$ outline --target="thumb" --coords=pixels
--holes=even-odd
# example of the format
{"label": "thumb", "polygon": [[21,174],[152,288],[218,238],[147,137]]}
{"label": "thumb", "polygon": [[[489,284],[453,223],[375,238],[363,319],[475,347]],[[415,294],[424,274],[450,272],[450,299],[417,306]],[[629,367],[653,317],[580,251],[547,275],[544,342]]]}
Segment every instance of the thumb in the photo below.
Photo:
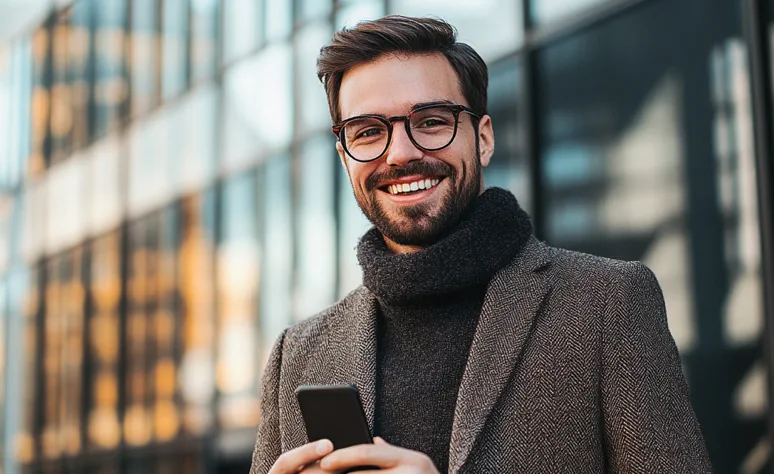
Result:
{"label": "thumb", "polygon": [[374,444],[379,445],[388,445],[389,443],[382,438],[377,436],[378,437],[374,437]]}

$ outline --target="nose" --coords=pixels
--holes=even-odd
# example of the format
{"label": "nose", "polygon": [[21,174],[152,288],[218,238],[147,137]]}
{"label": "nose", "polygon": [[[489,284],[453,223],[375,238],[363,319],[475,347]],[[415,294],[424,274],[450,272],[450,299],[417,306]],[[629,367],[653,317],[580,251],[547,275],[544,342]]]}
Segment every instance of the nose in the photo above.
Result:
{"label": "nose", "polygon": [[423,151],[417,148],[410,139],[403,123],[394,123],[392,138],[386,153],[386,163],[391,166],[404,166],[413,161],[422,159],[424,155]]}

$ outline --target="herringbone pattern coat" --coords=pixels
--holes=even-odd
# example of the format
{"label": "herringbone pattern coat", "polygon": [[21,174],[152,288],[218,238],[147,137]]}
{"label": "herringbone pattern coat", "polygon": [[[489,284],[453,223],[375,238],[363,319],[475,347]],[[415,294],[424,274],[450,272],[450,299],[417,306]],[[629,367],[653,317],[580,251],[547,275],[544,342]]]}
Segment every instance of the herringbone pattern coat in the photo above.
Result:
{"label": "herringbone pattern coat", "polygon": [[[653,273],[642,264],[616,261],[548,247],[532,238],[518,257],[495,276],[489,286],[459,391],[449,451],[449,473],[709,473],[711,468],[701,432],[693,411],[677,350],[667,326],[663,296]],[[263,378],[262,417],[250,474],[267,473],[279,454],[308,441],[293,391],[301,384],[354,383],[358,387],[369,422],[372,426],[375,402],[375,369],[377,300],[368,289],[360,287],[330,309],[285,331],[277,341]]]}

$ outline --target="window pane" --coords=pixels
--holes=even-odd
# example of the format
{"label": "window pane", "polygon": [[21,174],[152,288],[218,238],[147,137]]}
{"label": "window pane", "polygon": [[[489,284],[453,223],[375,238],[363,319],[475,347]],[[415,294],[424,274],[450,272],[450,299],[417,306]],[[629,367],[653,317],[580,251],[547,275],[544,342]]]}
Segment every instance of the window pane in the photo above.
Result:
{"label": "window pane", "polygon": [[299,132],[308,134],[314,129],[328,129],[331,122],[325,91],[317,76],[316,67],[316,61],[322,47],[330,42],[332,32],[328,22],[309,25],[297,35],[296,44],[299,57],[298,64],[298,72],[300,84],[300,117]]}
{"label": "window pane", "polygon": [[533,24],[540,25],[562,19],[581,12],[586,9],[610,0],[525,0],[530,2],[530,20]]}
{"label": "window pane", "polygon": [[71,102],[73,98],[71,94],[68,81],[68,54],[69,11],[59,14],[50,30],[53,36],[52,49],[51,85],[50,89],[51,111],[49,127],[51,143],[51,162],[55,163],[64,159],[70,152],[72,148],[73,115]]}
{"label": "window pane", "polygon": [[269,41],[274,41],[287,38],[291,33],[293,26],[293,0],[272,0],[265,3],[266,19],[266,36]]}
{"label": "window pane", "polygon": [[362,283],[362,271],[357,258],[356,248],[360,239],[372,225],[365,216],[358,205],[351,186],[347,172],[343,166],[338,166],[339,180],[339,248],[339,266],[340,276],[338,292],[338,298],[343,297]]}
{"label": "window pane", "polygon": [[214,397],[215,379],[214,345],[215,341],[214,314],[215,267],[214,263],[215,239],[215,193],[209,190],[204,193],[184,200],[182,206],[182,238],[179,253],[179,262],[181,309],[183,321],[182,338],[182,356],[180,370],[180,388],[184,405],[183,422],[185,430],[189,433],[201,434],[213,425],[211,403]]}
{"label": "window pane", "polygon": [[488,167],[484,168],[485,186],[490,187],[495,186],[510,190],[517,198],[521,206],[528,211],[532,211],[530,173],[529,164],[524,149],[524,131],[520,103],[521,98],[520,57],[513,57],[489,66],[488,112],[492,119],[496,145],[494,154]]}
{"label": "window pane", "polygon": [[150,315],[154,299],[155,285],[151,278],[151,267],[158,260],[158,215],[153,215],[142,220],[132,223],[129,230],[129,252],[127,292],[127,313],[124,329],[126,336],[126,348],[124,394],[125,411],[123,421],[123,437],[127,444],[135,446],[147,444],[150,440],[152,431],[150,406],[148,402],[151,393],[149,385],[150,359]]}
{"label": "window pane", "polygon": [[390,3],[390,13],[412,16],[426,16],[439,17],[455,26],[459,33],[458,40],[470,45],[486,60],[496,59],[517,49],[523,41],[522,14],[520,2],[509,0],[497,0],[463,1],[453,2],[446,0],[396,0]]}
{"label": "window pane", "polygon": [[178,207],[173,205],[162,210],[159,215],[160,225],[157,236],[158,240],[158,251],[148,267],[149,271],[150,299],[148,309],[149,336],[151,355],[151,365],[148,375],[150,379],[153,404],[152,415],[153,437],[155,442],[168,442],[178,436],[181,426],[181,415],[178,403],[178,365],[176,353],[177,342],[180,338],[178,313],[176,309],[178,264],[177,257],[179,222]]}
{"label": "window pane", "polygon": [[261,278],[261,290],[262,294],[260,303],[261,329],[263,337],[261,369],[265,364],[274,341],[291,322],[291,297],[293,256],[291,162],[289,157],[282,155],[268,160],[262,169],[260,185],[258,191],[261,213],[264,217],[262,227],[264,247],[262,263],[262,274],[272,277]]}
{"label": "window pane", "polygon": [[121,334],[119,308],[121,293],[120,274],[120,235],[115,232],[95,241],[92,247],[90,267],[90,283],[91,313],[89,317],[88,364],[90,376],[87,388],[87,442],[90,447],[101,449],[111,449],[117,447],[121,439],[118,398],[119,390],[119,343]]}
{"label": "window pane", "polygon": [[187,66],[186,57],[188,22],[188,2],[184,0],[163,0],[163,38],[162,57],[163,65],[162,88],[162,95],[164,99],[172,98],[185,90],[187,85]]}
{"label": "window pane", "polygon": [[51,94],[48,86],[47,77],[49,65],[50,34],[48,28],[42,27],[35,31],[32,38],[32,65],[33,87],[30,106],[31,112],[31,122],[32,126],[31,135],[30,174],[33,176],[38,175],[45,169],[48,163],[45,151],[45,146],[51,107]]}
{"label": "window pane", "polygon": [[[95,84],[94,89],[95,111],[94,136],[99,137],[117,128],[120,122],[122,106],[127,96],[128,89],[125,78],[124,57],[124,31],[126,20],[126,0],[100,0],[98,5],[94,4],[96,11],[95,54]],[[132,63],[137,68],[144,63]]]}
{"label": "window pane", "polygon": [[335,286],[336,272],[336,241],[334,207],[334,189],[336,168],[339,164],[335,151],[333,139],[326,134],[314,138],[302,145],[300,158],[301,168],[298,225],[299,236],[298,249],[298,274],[296,278],[295,318],[306,318],[324,309],[334,302],[337,290]]}
{"label": "window pane", "polygon": [[131,59],[130,63],[131,71],[132,103],[131,112],[135,117],[149,110],[156,105],[159,99],[159,73],[157,60],[159,52],[158,19],[159,7],[158,0],[133,0],[132,11]]}
{"label": "window pane", "polygon": [[324,17],[330,13],[333,5],[333,0],[299,0],[299,8],[297,22],[303,22]]}
{"label": "window pane", "polygon": [[292,123],[292,50],[286,45],[276,45],[263,50],[256,56],[234,66],[226,73],[225,86],[223,156],[223,166],[229,170],[254,160],[257,156],[269,154],[272,150],[284,149],[290,142],[293,130]]}
{"label": "window pane", "polygon": [[259,339],[257,319],[258,293],[260,282],[260,246],[258,230],[257,196],[255,174],[247,173],[228,180],[224,186],[221,213],[222,238],[218,245],[218,323],[217,365],[219,397],[218,415],[221,425],[228,428],[252,427],[258,423],[258,369]]}
{"label": "window pane", "polygon": [[358,22],[362,21],[373,20],[378,18],[384,16],[385,12],[384,2],[380,0],[368,0],[364,1],[357,1],[350,4],[345,4],[337,10],[335,22],[336,30],[339,30],[345,27],[354,27]]}
{"label": "window pane", "polygon": [[[217,51],[218,30],[217,26],[218,16],[218,0],[192,0],[191,5],[191,79],[192,83],[196,83],[214,76],[217,65],[216,57]],[[232,2],[228,2],[224,5],[228,5]]]}
{"label": "window pane", "polygon": [[42,339],[41,310],[42,290],[39,279],[41,274],[37,267],[30,271],[28,285],[24,296],[23,323],[22,385],[21,394],[22,399],[21,429],[15,441],[15,453],[19,463],[28,463],[37,457],[36,446],[39,442],[36,418],[40,387],[37,384],[38,380],[39,368],[43,362],[39,352],[40,346],[39,335]]}
{"label": "window pane", "polygon": [[91,39],[90,23],[91,11],[89,2],[78,2],[73,5],[69,18],[69,27],[67,51],[68,78],[71,100],[73,123],[73,146],[75,150],[85,147],[89,140],[89,112],[90,80],[89,73],[91,65],[89,59],[91,51],[90,45]]}
{"label": "window pane", "polygon": [[263,33],[263,22],[264,0],[230,0],[222,3],[224,11],[223,47],[224,53],[223,62],[227,63],[255,51],[262,39]]}
{"label": "window pane", "polygon": [[[765,431],[767,371],[759,360],[763,321],[761,302],[760,263],[748,77],[737,4],[711,1],[697,18],[691,3],[664,0],[650,2],[610,21],[551,45],[539,54],[537,84],[543,85],[538,96],[542,169],[547,237],[552,243],[596,254],[645,262],[657,275],[665,296],[670,329],[681,351],[695,409],[717,472],[737,472],[754,457]],[[684,41],[685,25],[691,24],[693,41]]]}

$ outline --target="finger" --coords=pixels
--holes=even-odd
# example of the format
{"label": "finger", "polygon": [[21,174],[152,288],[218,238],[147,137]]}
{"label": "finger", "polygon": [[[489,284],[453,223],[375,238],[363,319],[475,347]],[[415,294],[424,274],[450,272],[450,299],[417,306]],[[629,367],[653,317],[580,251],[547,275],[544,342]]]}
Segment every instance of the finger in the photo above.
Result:
{"label": "finger", "polygon": [[280,456],[274,464],[270,472],[272,474],[284,474],[297,473],[304,466],[317,461],[333,451],[333,445],[331,441],[324,439],[313,443],[309,443],[284,453]]}
{"label": "finger", "polygon": [[320,464],[323,469],[330,470],[343,470],[360,466],[372,466],[384,469],[397,466],[411,451],[386,444],[364,444],[337,450],[322,459]]}
{"label": "finger", "polygon": [[382,438],[377,436],[378,437],[374,437],[374,444],[379,445],[389,445],[389,443]]}

